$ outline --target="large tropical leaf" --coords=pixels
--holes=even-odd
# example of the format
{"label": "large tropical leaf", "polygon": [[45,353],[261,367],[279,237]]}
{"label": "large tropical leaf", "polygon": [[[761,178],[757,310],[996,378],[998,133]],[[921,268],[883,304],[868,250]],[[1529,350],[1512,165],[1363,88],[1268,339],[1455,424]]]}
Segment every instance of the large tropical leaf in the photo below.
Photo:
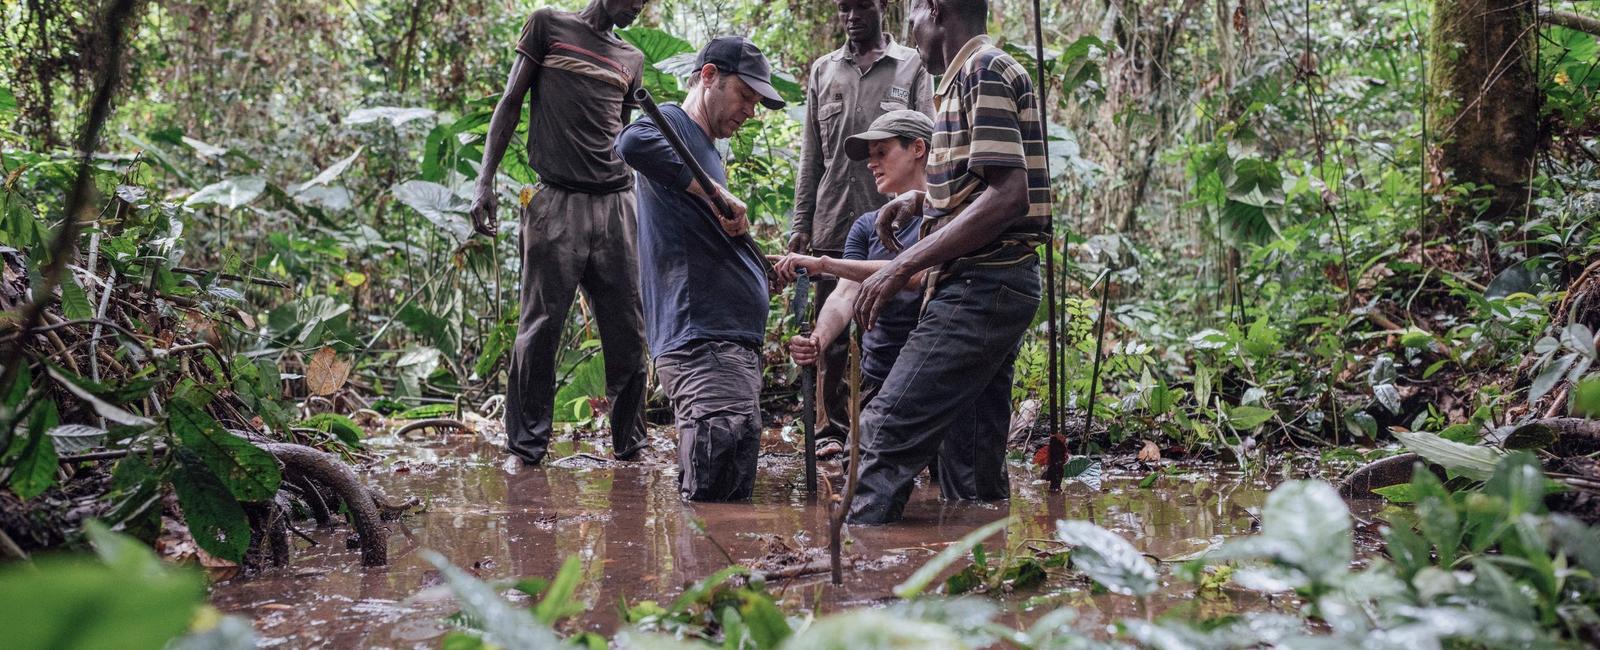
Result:
{"label": "large tropical leaf", "polygon": [[242,561],[250,540],[251,531],[248,519],[242,506],[229,490],[191,450],[179,449],[179,461],[173,475],[173,485],[186,522],[198,546],[213,555],[236,562]]}
{"label": "large tropical leaf", "polygon": [[211,471],[227,488],[234,497],[242,501],[262,501],[272,498],[281,484],[281,473],[277,462],[270,454],[249,442],[223,429],[219,423],[202,409],[182,399],[175,399],[169,406],[168,425],[183,446],[194,452]]}
{"label": "large tropical leaf", "polygon": [[1154,592],[1159,586],[1155,570],[1138,550],[1121,536],[1087,521],[1057,521],[1057,539],[1074,547],[1070,555],[1073,566],[1112,592],[1128,595],[1144,596]]}
{"label": "large tropical leaf", "polygon": [[412,121],[431,118],[437,113],[428,108],[390,107],[386,106],[353,110],[345,119],[344,123],[350,125],[358,125],[367,124],[381,120],[389,122],[393,127],[398,127]]}
{"label": "large tropical leaf", "polygon": [[57,451],[71,454],[83,452],[103,446],[108,432],[98,427],[78,424],[68,424],[54,427],[48,431],[48,435],[54,440],[54,446]]}
{"label": "large tropical leaf", "polygon": [[184,203],[185,207],[192,207],[211,204],[218,205],[231,210],[247,205],[253,201],[266,190],[266,179],[256,176],[240,176],[226,179],[202,188],[187,198]]}
{"label": "large tropical leaf", "polygon": [[1402,431],[1394,433],[1397,438],[1409,449],[1431,462],[1459,475],[1478,480],[1486,480],[1492,475],[1501,454],[1491,448],[1464,444],[1446,439],[1432,433],[1417,431]]}
{"label": "large tropical leaf", "polygon": [[494,589],[451,564],[448,559],[433,551],[423,551],[423,557],[438,569],[455,595],[462,612],[482,631],[484,639],[504,648],[524,648],[538,650],[561,648],[562,643],[553,632],[538,623],[528,610],[514,606],[500,597]]}
{"label": "large tropical leaf", "polygon": [[470,208],[468,202],[458,196],[448,188],[440,184],[422,180],[410,180],[395,186],[393,192],[395,198],[416,211],[459,243],[464,242],[472,236],[472,226],[464,216]]}
{"label": "large tropical leaf", "polygon": [[1264,559],[1298,571],[1305,577],[1315,581],[1326,582],[1346,573],[1354,555],[1351,517],[1347,507],[1333,487],[1322,481],[1289,481],[1278,487],[1269,495],[1262,514],[1262,529],[1259,535],[1230,542],[1208,556],[1213,559]]}
{"label": "large tropical leaf", "polygon": [[956,542],[947,546],[938,554],[922,566],[902,583],[894,588],[895,595],[903,599],[911,599],[916,597],[946,569],[968,553],[972,548],[1003,529],[1013,521],[1010,517],[992,522],[969,533]]}
{"label": "large tropical leaf", "polygon": [[7,648],[93,648],[160,649],[189,626],[205,596],[205,580],[198,571],[186,568],[166,570],[144,545],[91,521],[85,528],[103,562],[85,556],[69,557],[59,554],[30,563],[15,563],[0,570],[0,628],[5,630]]}
{"label": "large tropical leaf", "polygon": [[[673,73],[658,67],[681,54],[692,53],[696,50],[689,42],[658,29],[646,27],[633,27],[618,31],[618,35],[639,49],[644,55],[644,69],[641,73],[643,86],[653,94],[658,102],[681,100],[684,95],[677,78]],[[668,65],[669,70],[682,68],[681,59],[677,65]],[[692,68],[692,58],[688,67]]]}

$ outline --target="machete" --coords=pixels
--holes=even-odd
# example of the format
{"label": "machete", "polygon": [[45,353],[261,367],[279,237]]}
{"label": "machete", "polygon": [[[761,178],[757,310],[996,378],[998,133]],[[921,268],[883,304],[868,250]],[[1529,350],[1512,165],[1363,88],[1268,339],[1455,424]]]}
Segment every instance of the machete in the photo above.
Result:
{"label": "machete", "polygon": [[[805,485],[808,492],[814,493],[817,488],[817,469],[815,427],[816,406],[815,401],[815,362],[811,365],[801,367],[801,420],[803,432],[805,465]],[[792,309],[799,335],[803,337],[808,336],[813,332],[809,312],[809,298],[811,281],[809,275],[804,268],[797,268],[796,273]]]}
{"label": "machete", "polygon": [[[674,151],[690,171],[697,184],[706,192],[716,213],[708,215],[713,219],[718,232],[724,232],[717,214],[727,215],[732,213],[730,207],[714,189],[715,185],[699,163],[690,153],[680,136],[673,127],[662,115],[652,96],[647,89],[639,88],[634,92],[633,97],[667,140]],[[769,280],[774,277],[773,267],[754,238],[747,232],[734,238],[736,245],[741,245],[758,263],[764,270]]]}

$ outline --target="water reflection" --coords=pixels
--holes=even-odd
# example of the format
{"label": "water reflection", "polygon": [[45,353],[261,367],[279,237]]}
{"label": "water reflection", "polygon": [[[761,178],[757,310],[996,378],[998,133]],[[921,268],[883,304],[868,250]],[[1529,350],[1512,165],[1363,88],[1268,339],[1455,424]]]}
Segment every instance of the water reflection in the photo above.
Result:
{"label": "water reflection", "polygon": [[[763,536],[779,535],[796,547],[826,547],[825,512],[803,491],[800,465],[787,455],[764,455],[752,504],[689,504],[678,500],[674,467],[667,460],[639,465],[502,469],[500,452],[469,437],[424,442],[392,442],[395,461],[369,476],[393,498],[419,497],[427,511],[408,520],[409,537],[398,530],[391,542],[391,567],[364,571],[340,531],[308,531],[320,546],[298,548],[291,567],[215,585],[211,599],[219,608],[252,618],[263,636],[290,646],[430,647],[445,630],[438,620],[455,610],[435,571],[419,557],[418,549],[434,549],[485,579],[553,575],[568,555],[582,558],[586,576],[578,595],[590,608],[580,625],[609,635],[618,624],[618,600],[672,600],[687,584],[728,565],[724,551],[736,561],[751,562],[766,552]],[[991,557],[1001,548],[1048,547],[1057,518],[1087,518],[1128,537],[1144,552],[1167,559],[1198,553],[1228,536],[1249,532],[1266,494],[1266,484],[1211,472],[1166,477],[1155,489],[1139,489],[1138,477],[1110,478],[1101,493],[1073,484],[1052,498],[1027,467],[1013,467],[1013,500],[1008,504],[946,504],[937,500],[937,487],[920,484],[901,525],[851,530],[849,552],[870,561],[834,589],[823,574],[774,585],[791,607],[830,610],[889,599],[892,588],[950,541],[1009,513],[1018,516],[1001,539],[990,540]],[[1017,623],[1061,605],[1077,606],[1090,621],[1153,615],[1175,608],[1186,614],[1266,607],[1266,603],[1241,594],[1199,601],[1188,586],[1162,574],[1168,585],[1141,611],[1133,598],[1092,594],[1086,585],[1068,576],[1055,577],[1044,589],[999,596]],[[555,445],[553,457],[577,451],[569,440]]]}

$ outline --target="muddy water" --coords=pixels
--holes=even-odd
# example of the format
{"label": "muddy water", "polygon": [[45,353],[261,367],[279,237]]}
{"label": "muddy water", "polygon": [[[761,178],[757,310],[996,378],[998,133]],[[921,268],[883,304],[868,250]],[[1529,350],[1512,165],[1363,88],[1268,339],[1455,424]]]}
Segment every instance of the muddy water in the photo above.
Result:
{"label": "muddy water", "polygon": [[[641,464],[606,464],[577,458],[563,466],[505,469],[501,452],[473,436],[386,442],[393,456],[368,476],[394,499],[416,497],[427,505],[390,539],[391,567],[362,570],[357,552],[345,548],[343,530],[306,530],[317,546],[300,540],[290,567],[218,583],[211,601],[224,611],[251,618],[265,640],[284,647],[432,647],[446,630],[439,620],[455,610],[435,571],[420,556],[419,549],[433,549],[484,578],[553,576],[568,555],[581,557],[586,575],[578,596],[591,608],[578,624],[609,635],[618,625],[618,599],[670,601],[687,584],[735,561],[753,563],[779,538],[792,547],[826,547],[825,511],[804,492],[801,466],[792,454],[765,453],[752,504],[693,504],[680,501],[675,488],[675,469],[664,456]],[[887,601],[894,587],[947,543],[1010,512],[1018,517],[1001,539],[990,540],[988,548],[1046,547],[1057,518],[1090,519],[1129,538],[1145,553],[1169,560],[1197,554],[1225,538],[1250,532],[1269,487],[1267,479],[1243,479],[1222,468],[1201,468],[1167,477],[1151,490],[1138,488],[1139,474],[1112,475],[1099,493],[1074,484],[1053,496],[1024,466],[1012,465],[1013,499],[1006,505],[940,503],[936,486],[920,483],[901,525],[847,529],[848,552],[865,561],[837,589],[824,574],[771,584],[796,611],[817,606],[826,611]],[[1200,617],[1276,606],[1244,591],[1202,598],[1162,570],[1166,587],[1142,608],[1131,598],[1092,593],[1087,584],[1061,574],[1042,587],[999,597],[1013,623],[1022,623],[1058,606],[1073,605],[1090,624],[1170,613]],[[573,453],[571,442],[558,444],[551,458]]]}

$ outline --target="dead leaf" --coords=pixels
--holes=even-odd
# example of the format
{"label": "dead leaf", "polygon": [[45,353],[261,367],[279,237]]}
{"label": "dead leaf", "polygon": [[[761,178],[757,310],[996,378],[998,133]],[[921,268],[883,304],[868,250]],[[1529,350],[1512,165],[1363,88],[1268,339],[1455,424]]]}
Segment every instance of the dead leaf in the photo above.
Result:
{"label": "dead leaf", "polygon": [[1152,463],[1159,462],[1162,457],[1159,447],[1152,441],[1146,440],[1137,455],[1137,460],[1148,463]]}
{"label": "dead leaf", "polygon": [[306,381],[308,389],[312,395],[324,396],[331,395],[343,387],[349,375],[352,366],[351,362],[340,360],[332,347],[323,347],[314,354],[306,371]]}

